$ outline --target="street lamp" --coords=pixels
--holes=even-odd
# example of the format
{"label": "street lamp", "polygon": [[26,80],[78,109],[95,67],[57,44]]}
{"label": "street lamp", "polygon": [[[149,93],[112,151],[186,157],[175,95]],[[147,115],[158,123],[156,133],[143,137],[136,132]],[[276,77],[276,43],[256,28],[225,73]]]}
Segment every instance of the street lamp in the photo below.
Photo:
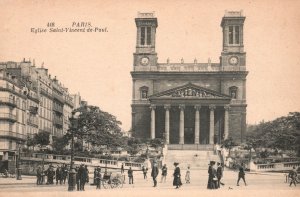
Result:
{"label": "street lamp", "polygon": [[21,170],[22,170],[20,166],[20,161],[21,147],[21,142],[17,142],[18,146],[18,156],[16,162],[16,173],[17,171],[16,175],[17,173],[16,179],[18,180],[22,180],[21,174]]}
{"label": "street lamp", "polygon": [[69,118],[70,122],[70,127],[71,135],[71,159],[69,175],[68,186],[68,191],[73,191],[75,190],[76,180],[76,172],[74,168],[74,130],[78,128],[78,117],[80,113],[81,112],[72,112],[72,116]]}

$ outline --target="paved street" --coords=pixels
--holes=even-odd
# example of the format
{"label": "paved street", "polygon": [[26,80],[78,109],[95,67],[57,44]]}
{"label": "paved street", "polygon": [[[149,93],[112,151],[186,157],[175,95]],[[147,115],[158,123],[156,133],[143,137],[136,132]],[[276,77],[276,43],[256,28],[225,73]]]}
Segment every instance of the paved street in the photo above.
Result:
{"label": "paved street", "polygon": [[[79,196],[93,194],[99,195],[112,196],[126,195],[135,196],[148,195],[152,194],[161,196],[184,195],[188,193],[189,195],[204,194],[210,195],[217,193],[227,194],[233,196],[243,193],[248,195],[253,194],[262,194],[267,193],[277,196],[287,196],[299,194],[300,190],[300,184],[296,187],[291,187],[285,182],[283,173],[266,173],[260,174],[246,173],[246,179],[248,186],[244,186],[243,182],[240,182],[240,186],[236,186],[237,172],[224,170],[224,179],[221,181],[226,184],[221,189],[212,191],[206,189],[207,179],[207,170],[191,170],[191,184],[184,184],[180,189],[176,190],[172,185],[172,170],[169,170],[166,183],[160,183],[160,177],[158,177],[158,188],[152,188],[153,183],[149,171],[148,176],[148,180],[144,180],[141,172],[134,172],[134,185],[124,184],[122,189],[106,189],[96,190],[95,186],[87,185],[85,192],[67,192],[67,185],[47,185],[37,186],[35,183],[35,177],[23,176],[23,179],[18,181],[14,178],[0,178],[0,197],[4,193],[9,192],[10,195],[18,195],[21,191],[25,194],[37,195],[42,193],[47,194],[56,195],[59,190],[59,196],[64,195],[72,195]],[[185,170],[182,170],[182,181],[184,181]],[[127,176],[126,181],[128,182]]]}

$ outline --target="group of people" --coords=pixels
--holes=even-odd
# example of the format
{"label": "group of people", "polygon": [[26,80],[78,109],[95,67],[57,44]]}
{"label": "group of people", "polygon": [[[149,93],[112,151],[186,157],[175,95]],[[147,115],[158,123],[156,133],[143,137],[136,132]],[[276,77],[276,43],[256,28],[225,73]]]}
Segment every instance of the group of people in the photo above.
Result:
{"label": "group of people", "polygon": [[68,176],[68,170],[67,165],[63,164],[62,165],[62,166],[57,165],[56,169],[54,169],[54,167],[51,163],[47,170],[42,170],[44,169],[40,166],[38,166],[37,171],[37,185],[42,185],[45,181],[45,177],[46,179],[46,184],[54,184],[54,179],[56,179],[56,184],[65,184],[66,180]]}
{"label": "group of people", "polygon": [[89,182],[89,171],[87,167],[87,165],[81,164],[81,165],[76,167],[75,169],[76,173],[76,181],[77,191],[84,191],[85,189],[85,184]]}
{"label": "group of people", "polygon": [[222,167],[221,163],[217,162],[217,166],[215,166],[216,162],[214,161],[210,161],[208,169],[208,180],[207,189],[216,189],[220,188],[220,185],[224,185],[221,181],[221,180],[223,176],[223,165]]}

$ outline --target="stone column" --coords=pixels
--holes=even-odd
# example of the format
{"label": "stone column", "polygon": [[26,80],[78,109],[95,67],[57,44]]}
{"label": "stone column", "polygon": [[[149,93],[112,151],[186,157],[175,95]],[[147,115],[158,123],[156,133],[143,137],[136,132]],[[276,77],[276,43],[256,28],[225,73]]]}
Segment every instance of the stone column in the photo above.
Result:
{"label": "stone column", "polygon": [[224,140],[228,139],[229,131],[229,109],[230,109],[229,105],[225,105],[224,108],[225,108],[224,121]]}
{"label": "stone column", "polygon": [[165,110],[165,140],[166,144],[169,144],[169,140],[170,124],[170,118],[169,111],[171,106],[170,105],[166,105],[164,106]]}
{"label": "stone column", "polygon": [[195,139],[194,143],[197,144],[199,144],[200,134],[200,112],[201,106],[199,105],[195,105]]}
{"label": "stone column", "polygon": [[214,111],[216,107],[215,105],[209,105],[210,113],[210,127],[209,140],[209,144],[214,144]]}
{"label": "stone column", "polygon": [[150,107],[151,111],[151,139],[154,139],[155,137],[155,112],[156,106],[155,105],[151,105]]}
{"label": "stone column", "polygon": [[179,144],[184,144],[184,113],[185,105],[179,105],[180,111],[180,120],[179,131],[179,135],[180,139],[179,140]]}

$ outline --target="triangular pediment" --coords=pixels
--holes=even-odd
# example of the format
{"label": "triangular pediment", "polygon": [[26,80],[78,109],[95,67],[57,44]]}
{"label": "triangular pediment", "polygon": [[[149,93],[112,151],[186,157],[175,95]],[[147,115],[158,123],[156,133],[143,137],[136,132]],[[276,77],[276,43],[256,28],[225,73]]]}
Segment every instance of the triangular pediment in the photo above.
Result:
{"label": "triangular pediment", "polygon": [[232,98],[228,95],[222,94],[212,90],[198,86],[191,83],[188,83],[188,84],[171,89],[161,92],[154,94],[150,96],[150,99],[161,98],[186,98],[205,99],[230,99]]}

